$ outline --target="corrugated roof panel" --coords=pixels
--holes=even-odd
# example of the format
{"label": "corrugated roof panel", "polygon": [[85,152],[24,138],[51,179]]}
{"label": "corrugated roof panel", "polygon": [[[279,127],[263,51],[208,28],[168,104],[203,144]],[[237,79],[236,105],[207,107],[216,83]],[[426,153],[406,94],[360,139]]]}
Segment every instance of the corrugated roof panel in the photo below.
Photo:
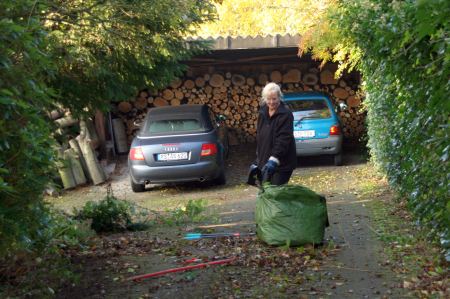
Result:
{"label": "corrugated roof panel", "polygon": [[269,35],[265,36],[252,36],[240,37],[242,36],[234,37],[220,37],[214,38],[210,37],[206,38],[189,38],[186,40],[205,40],[212,41],[213,45],[212,49],[217,50],[247,49],[274,48],[293,47],[297,47],[300,41],[301,36],[299,34],[295,35],[285,34],[287,35],[277,35],[273,36]]}

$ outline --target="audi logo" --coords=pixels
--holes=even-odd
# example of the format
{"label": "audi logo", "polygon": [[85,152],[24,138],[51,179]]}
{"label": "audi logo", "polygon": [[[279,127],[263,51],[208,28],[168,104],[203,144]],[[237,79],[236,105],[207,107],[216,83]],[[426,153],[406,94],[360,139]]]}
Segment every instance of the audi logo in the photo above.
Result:
{"label": "audi logo", "polygon": [[178,151],[178,148],[176,147],[164,147],[164,150],[169,152]]}

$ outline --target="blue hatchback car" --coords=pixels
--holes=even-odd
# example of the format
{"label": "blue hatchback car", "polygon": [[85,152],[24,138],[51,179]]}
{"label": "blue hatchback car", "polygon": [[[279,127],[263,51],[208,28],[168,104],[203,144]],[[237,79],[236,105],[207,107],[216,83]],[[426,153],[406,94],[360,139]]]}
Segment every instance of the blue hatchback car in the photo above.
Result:
{"label": "blue hatchback car", "polygon": [[293,113],[294,117],[294,134],[296,145],[296,150],[297,156],[332,155],[334,158],[334,165],[342,165],[342,132],[340,122],[332,102],[329,96],[325,94],[316,92],[303,92],[301,93],[288,93],[284,94],[284,101],[289,107]]}

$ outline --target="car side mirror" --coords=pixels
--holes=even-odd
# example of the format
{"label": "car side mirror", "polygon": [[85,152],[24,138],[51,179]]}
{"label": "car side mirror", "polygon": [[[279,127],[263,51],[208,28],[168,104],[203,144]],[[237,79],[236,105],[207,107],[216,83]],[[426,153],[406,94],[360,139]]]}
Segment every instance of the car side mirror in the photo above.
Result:
{"label": "car side mirror", "polygon": [[339,111],[344,111],[348,110],[348,107],[346,103],[344,102],[339,102],[338,105],[339,109],[338,107]]}
{"label": "car side mirror", "polygon": [[219,114],[216,118],[216,119],[218,122],[222,122],[226,120],[227,118],[225,115],[221,114]]}

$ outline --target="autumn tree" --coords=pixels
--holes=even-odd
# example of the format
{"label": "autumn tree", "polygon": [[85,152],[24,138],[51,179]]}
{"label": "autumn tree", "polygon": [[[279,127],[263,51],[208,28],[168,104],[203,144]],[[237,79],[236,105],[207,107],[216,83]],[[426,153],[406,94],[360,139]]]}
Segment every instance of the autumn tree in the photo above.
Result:
{"label": "autumn tree", "polygon": [[301,34],[316,23],[317,17],[324,12],[327,7],[329,0],[262,0],[258,1],[250,0],[225,0],[220,4],[216,4],[218,19],[213,22],[203,24],[197,34],[203,37],[214,36],[246,36],[286,34]]}

